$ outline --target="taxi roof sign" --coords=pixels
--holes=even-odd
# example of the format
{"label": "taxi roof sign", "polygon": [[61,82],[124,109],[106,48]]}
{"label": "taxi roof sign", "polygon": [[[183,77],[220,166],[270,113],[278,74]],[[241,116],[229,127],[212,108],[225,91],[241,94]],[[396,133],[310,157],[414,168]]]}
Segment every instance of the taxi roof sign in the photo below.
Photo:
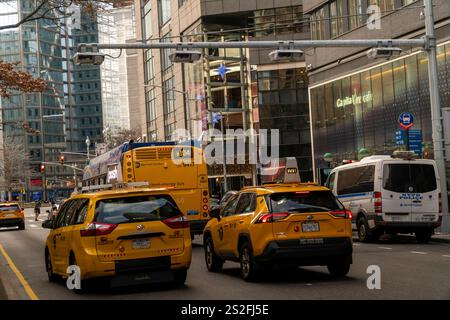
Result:
{"label": "taxi roof sign", "polygon": [[261,180],[262,184],[277,183],[301,183],[299,172],[298,165],[297,161],[295,157],[287,157],[285,158],[280,158],[277,163],[273,166],[267,166],[261,168]]}

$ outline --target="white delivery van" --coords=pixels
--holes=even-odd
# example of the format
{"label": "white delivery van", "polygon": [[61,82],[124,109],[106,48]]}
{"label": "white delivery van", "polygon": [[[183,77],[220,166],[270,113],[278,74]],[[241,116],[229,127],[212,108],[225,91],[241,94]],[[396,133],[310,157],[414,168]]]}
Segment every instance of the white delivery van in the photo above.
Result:
{"label": "white delivery van", "polygon": [[429,241],[435,229],[441,225],[442,217],[440,184],[437,168],[434,160],[420,159],[414,159],[414,153],[404,151],[402,152],[395,152],[393,156],[372,156],[364,158],[359,162],[351,163],[334,168],[327,179],[326,186],[330,188],[346,208],[352,211],[353,216],[352,225],[357,231],[359,240],[365,242],[378,239],[383,233],[395,234],[400,233],[414,233],[418,241],[424,243]]}

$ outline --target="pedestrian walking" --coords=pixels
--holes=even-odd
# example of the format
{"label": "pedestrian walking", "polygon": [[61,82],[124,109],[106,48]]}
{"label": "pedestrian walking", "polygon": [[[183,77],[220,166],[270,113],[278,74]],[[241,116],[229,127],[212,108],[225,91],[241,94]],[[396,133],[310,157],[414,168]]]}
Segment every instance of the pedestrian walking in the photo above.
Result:
{"label": "pedestrian walking", "polygon": [[40,214],[41,204],[40,200],[37,200],[35,203],[34,211],[35,213],[35,221],[38,221],[38,218]]}

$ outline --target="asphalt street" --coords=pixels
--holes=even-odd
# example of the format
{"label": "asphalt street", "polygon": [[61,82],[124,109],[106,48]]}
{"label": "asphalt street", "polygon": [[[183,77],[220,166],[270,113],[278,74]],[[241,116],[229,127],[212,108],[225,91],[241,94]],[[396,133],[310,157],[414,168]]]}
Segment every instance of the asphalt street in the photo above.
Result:
{"label": "asphalt street", "polygon": [[[168,284],[112,289],[102,286],[80,295],[68,290],[63,282],[54,284],[48,282],[44,264],[44,245],[48,230],[42,229],[41,224],[46,215],[42,214],[39,222],[35,222],[32,209],[26,209],[26,230],[22,231],[14,229],[0,229],[0,274],[8,297],[14,299],[28,299],[32,297],[41,299],[173,299],[295,299],[450,299],[450,244],[432,242],[428,244],[419,244],[411,239],[382,240],[377,243],[369,244],[354,242],[354,262],[348,276],[343,279],[332,279],[325,267],[307,267],[289,271],[269,271],[259,283],[247,283],[240,279],[238,263],[226,262],[221,273],[209,273],[205,265],[201,238],[197,236],[194,242],[192,263],[185,286],[177,287]],[[381,268],[381,289],[368,290],[367,285],[367,268],[373,264]]]}

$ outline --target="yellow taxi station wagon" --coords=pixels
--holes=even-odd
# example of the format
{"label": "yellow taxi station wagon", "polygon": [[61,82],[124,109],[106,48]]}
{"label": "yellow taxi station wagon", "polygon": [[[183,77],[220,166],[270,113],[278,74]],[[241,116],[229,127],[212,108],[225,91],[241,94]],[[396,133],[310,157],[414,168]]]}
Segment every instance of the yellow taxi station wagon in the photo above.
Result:
{"label": "yellow taxi station wagon", "polygon": [[342,277],[348,273],[352,262],[352,241],[351,212],[345,209],[328,188],[309,183],[284,183],[245,188],[231,198],[220,211],[210,213],[213,217],[206,226],[204,233],[204,243],[205,259],[208,270],[214,272],[220,271],[226,260],[240,262],[242,279],[249,281],[257,279],[265,268],[272,267],[279,268],[297,266],[326,265],[332,276]]}
{"label": "yellow taxi station wagon", "polygon": [[99,277],[111,277],[111,286],[172,281],[181,284],[185,282],[191,259],[192,246],[188,222],[166,189],[149,189],[137,188],[102,191],[76,195],[64,202],[55,219],[44,221],[43,227],[51,229],[46,241],[45,254],[46,269],[49,281],[53,282],[59,278],[68,276],[68,267],[74,265],[79,266],[81,282],[85,284],[87,279]]}
{"label": "yellow taxi station wagon", "polygon": [[18,203],[0,203],[0,227],[12,227],[17,226],[19,230],[25,230],[25,223],[24,210],[20,207]]}

